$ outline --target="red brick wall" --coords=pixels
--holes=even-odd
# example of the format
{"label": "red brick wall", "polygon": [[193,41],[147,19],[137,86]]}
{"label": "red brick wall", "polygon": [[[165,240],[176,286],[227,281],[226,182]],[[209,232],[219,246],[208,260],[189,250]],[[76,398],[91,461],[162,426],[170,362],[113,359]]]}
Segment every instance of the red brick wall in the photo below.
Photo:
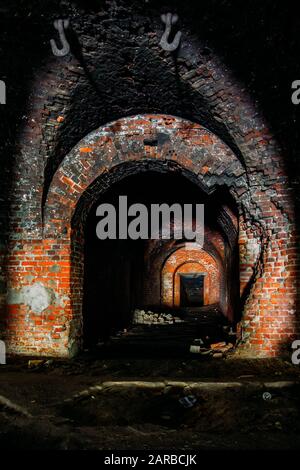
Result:
{"label": "red brick wall", "polygon": [[[280,351],[282,343],[289,341],[296,333],[295,308],[296,252],[295,239],[290,220],[292,205],[283,181],[278,181],[279,166],[274,166],[271,171],[278,201],[273,203],[274,192],[262,192],[255,187],[247,194],[240,188],[247,189],[248,183],[243,166],[232,151],[216,136],[199,125],[169,116],[149,115],[123,119],[99,129],[84,139],[67,155],[53,178],[44,208],[43,235],[38,224],[34,239],[10,241],[8,263],[8,307],[5,317],[8,347],[11,352],[62,355],[72,354],[80,344],[83,265],[83,249],[82,230],[88,210],[104,187],[101,177],[106,177],[106,184],[117,175],[140,171],[144,165],[163,165],[181,171],[188,177],[196,176],[201,189],[209,194],[219,185],[227,185],[232,196],[240,208],[241,285],[242,293],[248,289],[242,324],[244,342],[241,348],[263,355],[274,355]],[[32,289],[40,295],[43,308],[33,306],[30,299]],[[155,146],[147,145],[146,141],[157,139],[159,133],[165,134],[164,142]],[[252,213],[259,214],[260,223],[253,223]],[[15,218],[14,231],[18,233],[18,222]]]}
{"label": "red brick wall", "polygon": [[[99,10],[63,5],[46,13],[42,4],[28,14],[13,16],[22,34],[16,34],[7,19],[7,34],[3,34],[3,74],[9,78],[10,106],[1,107],[3,114],[2,124],[7,131],[3,133],[2,161],[6,163],[0,173],[0,225],[0,337],[8,336],[8,348],[13,352],[67,353],[80,335],[81,283],[83,264],[81,240],[74,246],[75,231],[70,232],[71,218],[76,205],[87,212],[91,200],[111,179],[96,183],[80,198],[93,178],[110,170],[117,162],[131,160],[142,161],[147,154],[153,163],[176,161],[188,168],[208,192],[224,185],[233,195],[239,209],[240,272],[242,349],[251,354],[276,355],[300,333],[298,308],[299,300],[299,236],[295,228],[294,204],[297,200],[292,188],[299,190],[298,164],[296,111],[291,109],[285,93],[275,92],[286,87],[286,68],[293,65],[294,55],[282,63],[276,54],[259,54],[265,33],[263,21],[258,35],[249,44],[249,54],[243,55],[245,28],[238,28],[223,41],[222,35],[232,20],[231,14],[225,20],[207,4],[208,14],[203,16],[200,10],[195,14],[193,2],[185,2],[181,25],[183,41],[175,74],[173,56],[162,51],[159,44],[163,27],[157,10],[138,2],[110,10],[101,3]],[[48,307],[38,316],[46,330],[33,327],[36,314],[24,301],[22,289],[34,284],[41,275],[45,286],[55,298],[61,294],[59,273],[50,274],[48,263],[56,256],[43,247],[48,239],[55,240],[55,246],[62,244],[71,252],[67,260],[71,274],[64,289],[71,302],[70,312],[59,306],[61,322],[66,327],[64,339],[51,338],[53,321],[48,322]],[[185,116],[211,130],[219,139],[214,136],[186,123],[169,146],[165,145],[157,153],[154,147],[144,147],[141,135],[154,136],[155,117],[119,123],[123,116],[150,113]],[[80,57],[72,52],[65,58],[52,56],[49,44],[54,19],[62,12],[64,17],[72,16],[72,28],[81,46]],[[276,50],[284,56],[285,52],[276,46],[284,32],[272,27],[283,13],[277,9],[268,26]],[[85,138],[74,152],[70,150],[86,135],[100,127],[97,136]],[[198,36],[198,14],[209,37]],[[37,261],[35,266],[21,266],[27,252],[32,254],[31,262]],[[269,88],[270,70],[276,70],[276,86]],[[30,245],[42,247],[42,255],[30,252]],[[167,129],[177,125],[171,117],[164,122]],[[92,144],[94,151],[98,145],[101,156],[88,151]],[[115,28],[102,17],[114,17]],[[277,135],[285,143],[283,150],[278,143]],[[216,39],[222,49],[212,46]],[[221,56],[232,58],[224,64]],[[234,58],[231,52],[240,43]],[[220,140],[230,147],[219,146]],[[271,126],[263,116],[265,111]]]}

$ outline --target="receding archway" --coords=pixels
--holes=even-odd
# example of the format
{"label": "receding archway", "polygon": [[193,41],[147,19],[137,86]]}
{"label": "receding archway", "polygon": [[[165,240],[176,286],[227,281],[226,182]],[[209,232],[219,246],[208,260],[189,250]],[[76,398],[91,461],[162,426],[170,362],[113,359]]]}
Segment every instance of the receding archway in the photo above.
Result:
{"label": "receding archway", "polygon": [[[180,298],[180,275],[184,273],[201,273],[205,276],[203,302],[204,305],[217,304],[221,304],[221,278],[223,275],[223,269],[210,254],[192,244],[188,244],[184,247],[180,248],[171,254],[166,261],[163,267],[161,275],[161,304],[170,307],[178,307],[181,305]],[[226,306],[223,305],[224,309],[226,312]]]}
{"label": "receding archway", "polygon": [[[89,210],[106,188],[110,186],[112,177],[117,174],[125,176],[131,173],[133,163],[140,163],[140,172],[147,171],[154,165],[158,164],[167,171],[179,171],[197,184],[205,194],[212,195],[221,187],[225,186],[239,209],[239,221],[229,208],[225,208],[221,215],[225,232],[232,247],[239,231],[239,242],[242,252],[242,262],[240,266],[241,294],[245,293],[244,304],[244,316],[251,318],[251,345],[264,354],[274,354],[280,342],[276,335],[276,327],[272,330],[275,336],[261,337],[259,325],[263,326],[267,320],[267,311],[265,307],[258,311],[257,306],[260,295],[265,296],[265,288],[272,279],[277,280],[279,274],[268,257],[271,247],[276,245],[276,257],[282,259],[281,247],[277,247],[276,240],[267,239],[264,216],[261,224],[256,218],[255,225],[250,227],[253,232],[248,236],[251,221],[247,218],[253,202],[247,191],[248,181],[245,169],[231,149],[224,144],[219,138],[198,124],[171,116],[148,115],[125,118],[96,130],[81,141],[65,158],[55,175],[50,186],[44,208],[43,235],[46,245],[50,239],[55,243],[56,257],[71,267],[70,277],[64,277],[59,274],[51,273],[51,283],[55,284],[55,295],[71,300],[67,307],[63,311],[64,327],[59,336],[59,351],[70,355],[80,345],[82,336],[82,302],[84,261],[83,254],[83,231]],[[291,292],[288,274],[282,273],[283,287],[286,291],[291,305],[294,298]],[[255,210],[265,213],[264,198],[258,198],[255,204]],[[280,301],[273,290],[266,301],[274,306]],[[286,316],[286,322],[293,332],[293,318]],[[278,218],[283,216],[278,208]],[[259,322],[254,321],[257,316]]]}
{"label": "receding archway", "polygon": [[[216,192],[217,188],[224,185],[224,176],[233,199],[238,200],[241,186],[246,185],[244,168],[230,149],[215,135],[197,124],[169,116],[138,116],[124,119],[100,129],[91,134],[78,144],[64,160],[50,186],[44,212],[44,238],[55,239],[57,248],[61,239],[61,248],[65,254],[69,252],[71,268],[69,285],[58,274],[57,279],[58,289],[70,298],[70,328],[66,332],[69,336],[67,342],[68,348],[72,350],[81,345],[82,335],[82,311],[84,264],[84,229],[89,211],[98,198],[114,183],[136,173],[142,174],[158,167],[162,173],[179,173],[197,185],[207,197]],[[231,213],[224,209],[219,216],[227,236],[236,240],[237,233],[236,222],[233,222]]]}
{"label": "receding archway", "polygon": [[[154,253],[160,254],[163,259],[168,258],[171,265],[174,257],[187,262],[189,258],[183,254],[189,253],[191,259],[201,262],[202,271],[206,270],[208,276],[205,282],[205,306],[217,302],[222,307],[224,315],[231,319],[227,311],[236,309],[234,305],[229,309],[225,299],[226,289],[223,277],[224,264],[231,251],[227,253],[226,249],[229,245],[221,220],[223,197],[215,195],[213,199],[203,193],[189,172],[184,176],[180,167],[166,167],[159,161],[151,163],[151,170],[146,168],[139,162],[120,165],[104,177],[110,180],[110,186],[103,185],[106,189],[89,211],[84,230],[84,274],[83,297],[83,325],[85,344],[89,345],[101,341],[114,332],[130,326],[134,309],[147,309],[176,310],[179,306],[179,302],[171,303],[161,298],[161,292],[165,287],[167,280],[166,276],[161,276],[162,267],[153,257]],[[97,209],[100,204],[109,204],[118,210],[119,197],[126,195],[127,207],[133,204],[142,204],[149,209],[152,204],[168,204],[170,208],[175,203],[182,207],[188,203],[203,203],[207,209],[204,231],[204,244],[206,251],[199,249],[195,242],[186,243],[183,232],[181,238],[137,240],[126,239],[98,240],[96,233],[96,227],[99,220]],[[189,272],[189,265],[182,266],[177,263],[176,270],[172,274],[176,280],[172,293],[179,299],[178,288],[178,277],[181,271]],[[168,256],[171,245],[178,246],[177,250]],[[119,223],[117,214],[116,227],[118,233]],[[77,225],[75,216],[73,224]],[[209,252],[213,252],[216,260]],[[167,261],[164,266],[169,266]]]}

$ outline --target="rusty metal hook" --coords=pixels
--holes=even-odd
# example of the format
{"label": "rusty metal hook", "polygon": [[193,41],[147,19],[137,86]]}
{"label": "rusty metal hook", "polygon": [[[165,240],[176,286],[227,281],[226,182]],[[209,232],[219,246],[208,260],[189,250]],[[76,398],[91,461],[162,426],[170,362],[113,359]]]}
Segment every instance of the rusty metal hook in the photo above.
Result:
{"label": "rusty metal hook", "polygon": [[66,56],[70,51],[70,46],[66,38],[64,28],[67,29],[69,25],[69,20],[67,19],[61,20],[63,19],[59,19],[54,21],[54,28],[58,30],[60,39],[61,42],[63,47],[60,49],[57,47],[54,39],[51,39],[50,42],[53,54],[56,56],[61,56],[59,57]]}
{"label": "rusty metal hook", "polygon": [[164,34],[163,35],[160,42],[160,46],[166,51],[171,52],[175,51],[178,47],[181,39],[181,34],[182,34],[179,30],[176,34],[172,42],[170,44],[168,41],[169,36],[170,36],[172,25],[176,23],[178,20],[178,15],[176,14],[169,13],[165,14],[162,14],[161,17],[162,22],[166,25]]}

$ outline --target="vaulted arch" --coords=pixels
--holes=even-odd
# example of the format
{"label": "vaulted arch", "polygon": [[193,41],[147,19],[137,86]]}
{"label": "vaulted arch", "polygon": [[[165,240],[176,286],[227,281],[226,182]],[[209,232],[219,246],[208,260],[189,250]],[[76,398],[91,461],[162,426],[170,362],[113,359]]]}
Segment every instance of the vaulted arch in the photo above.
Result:
{"label": "vaulted arch", "polygon": [[[254,348],[263,354],[276,354],[280,343],[276,331],[278,309],[282,296],[278,297],[276,288],[280,286],[286,293],[286,309],[281,315],[292,333],[295,324],[289,313],[294,304],[294,293],[289,273],[285,268],[285,258],[289,244],[292,234],[289,230],[289,220],[283,218],[281,208],[273,204],[271,214],[268,194],[252,189],[244,166],[231,148],[213,133],[199,124],[169,115],[138,115],[120,120],[101,127],[81,140],[62,161],[51,182],[43,208],[42,238],[36,241],[37,256],[32,258],[28,267],[35,283],[28,285],[24,279],[24,289],[39,289],[47,312],[39,329],[50,332],[50,341],[45,337],[44,351],[60,355],[73,354],[80,346],[82,338],[82,308],[84,265],[84,241],[83,234],[87,216],[94,203],[112,184],[134,174],[145,173],[152,169],[163,173],[179,173],[199,187],[202,193],[212,201],[222,189],[233,199],[238,210],[238,222],[225,199],[218,215],[218,222],[227,241],[226,282],[233,282],[236,286],[240,285],[242,302],[240,313],[242,317],[244,347]],[[275,219],[277,224],[282,220],[282,229],[286,225],[286,238],[279,241],[271,236]],[[220,300],[229,318],[234,319],[231,303],[221,296]],[[274,335],[261,336],[267,322],[271,324]],[[21,301],[18,308],[23,315],[32,306]],[[240,255],[240,274],[234,267]],[[41,256],[46,258],[46,263],[41,265]],[[237,237],[240,249],[238,255],[236,245]],[[30,340],[35,348],[35,335]],[[236,274],[230,278],[229,274],[234,270]]]}
{"label": "vaulted arch", "polygon": [[[199,273],[205,276],[204,283],[204,305],[217,304],[222,304],[221,292],[223,285],[221,287],[224,270],[223,266],[219,263],[209,254],[195,244],[186,244],[184,247],[180,248],[171,254],[166,260],[161,272],[161,299],[162,305],[169,307],[180,307],[180,273]],[[223,291],[223,305],[224,313],[226,313],[226,306],[224,301],[226,297]]]}
{"label": "vaulted arch", "polygon": [[[66,157],[57,171],[50,186],[44,210],[44,236],[48,237],[55,236],[61,237],[70,230],[72,217],[80,199],[83,219],[87,213],[89,208],[106,186],[110,184],[109,175],[114,175],[118,178],[122,178],[122,168],[125,175],[137,171],[137,166],[127,167],[127,172],[124,166],[118,171],[120,165],[135,163],[141,164],[139,171],[146,171],[152,163],[158,162],[163,163],[166,172],[170,168],[173,172],[178,165],[182,172],[190,173],[193,178],[205,193],[210,194],[215,191],[218,186],[223,186],[225,181],[233,196],[239,200],[241,187],[245,193],[247,185],[244,168],[230,148],[211,132],[200,125],[172,116],[147,115],[121,119],[95,131],[81,141],[74,148]],[[105,178],[100,180],[101,176]]]}

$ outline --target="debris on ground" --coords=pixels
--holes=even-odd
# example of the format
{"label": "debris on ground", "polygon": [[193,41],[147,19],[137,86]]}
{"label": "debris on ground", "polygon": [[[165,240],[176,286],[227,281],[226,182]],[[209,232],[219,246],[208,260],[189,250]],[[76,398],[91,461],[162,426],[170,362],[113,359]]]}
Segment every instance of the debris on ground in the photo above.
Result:
{"label": "debris on ground", "polygon": [[201,348],[202,350],[201,346],[195,345],[191,345],[189,350],[190,350],[191,353],[201,353]]}
{"label": "debris on ground", "polygon": [[214,343],[210,345],[211,349],[215,349],[219,350],[227,345],[226,344],[225,342],[220,342],[218,343]]}
{"label": "debris on ground", "polygon": [[32,370],[38,370],[45,367],[46,368],[48,368],[54,364],[54,360],[52,359],[44,360],[46,359],[30,359],[32,360],[28,360],[27,367]]}
{"label": "debris on ground", "polygon": [[185,396],[179,399],[179,403],[185,408],[191,408],[196,404],[197,400],[197,398],[193,395],[187,395],[189,396]]}
{"label": "debris on ground", "polygon": [[190,345],[189,352],[194,353],[206,356],[210,356],[214,358],[221,358],[225,356],[229,351],[233,350],[234,346],[232,343],[221,342],[209,344],[211,345],[207,347],[203,346],[205,342],[199,343],[199,339],[197,339],[193,342],[197,344],[194,344]]}
{"label": "debris on ground", "polygon": [[200,345],[204,345],[204,341],[200,338],[198,338],[194,340],[194,343],[196,343]]}
{"label": "debris on ground", "polygon": [[223,353],[221,352],[216,352],[212,354],[213,359],[214,358],[218,358],[216,359],[220,358],[223,358]]}
{"label": "debris on ground", "polygon": [[45,362],[45,360],[29,360],[28,363],[28,369],[33,369],[41,367]]}
{"label": "debris on ground", "polygon": [[156,313],[150,310],[145,310],[135,309],[133,313],[133,324],[138,325],[146,324],[150,325],[155,324],[159,324],[163,325],[177,323],[184,323],[184,320],[178,317],[171,314],[162,312]]}

